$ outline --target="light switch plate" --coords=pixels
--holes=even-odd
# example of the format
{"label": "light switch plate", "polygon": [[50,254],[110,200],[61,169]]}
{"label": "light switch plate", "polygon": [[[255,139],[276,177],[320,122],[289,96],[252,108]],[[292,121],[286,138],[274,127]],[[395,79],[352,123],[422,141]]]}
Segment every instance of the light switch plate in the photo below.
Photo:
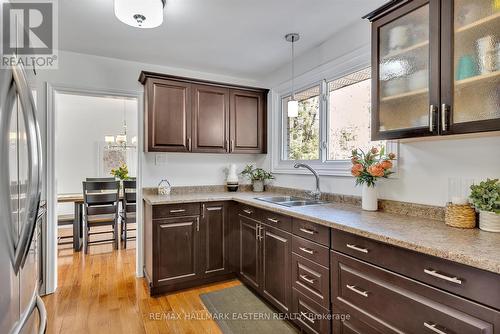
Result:
{"label": "light switch plate", "polygon": [[155,156],[155,165],[165,165],[167,162],[167,155],[162,153],[157,153]]}

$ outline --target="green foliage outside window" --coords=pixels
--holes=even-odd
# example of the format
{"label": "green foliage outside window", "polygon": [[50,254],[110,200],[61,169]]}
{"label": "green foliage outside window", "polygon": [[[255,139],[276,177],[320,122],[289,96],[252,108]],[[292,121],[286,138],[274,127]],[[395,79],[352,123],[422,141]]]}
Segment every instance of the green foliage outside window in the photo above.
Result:
{"label": "green foliage outside window", "polygon": [[293,160],[315,160],[319,159],[319,96],[313,96],[313,97],[300,101],[299,104],[298,117],[288,118],[289,126],[289,130],[288,134],[289,138],[288,153],[288,159]]}

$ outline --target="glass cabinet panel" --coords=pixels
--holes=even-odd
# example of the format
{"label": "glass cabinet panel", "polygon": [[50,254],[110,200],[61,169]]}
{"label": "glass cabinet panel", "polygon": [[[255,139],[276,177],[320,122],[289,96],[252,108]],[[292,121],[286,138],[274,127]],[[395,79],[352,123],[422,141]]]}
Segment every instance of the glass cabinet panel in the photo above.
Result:
{"label": "glass cabinet panel", "polygon": [[378,76],[379,88],[378,100],[379,132],[416,128],[429,127],[429,71],[430,67],[429,46],[429,28],[430,24],[429,5],[428,3],[380,27],[379,32]]}
{"label": "glass cabinet panel", "polygon": [[496,119],[500,119],[500,0],[455,0],[454,4],[453,31],[454,38],[453,49],[454,58],[453,107],[453,123],[455,124]]}

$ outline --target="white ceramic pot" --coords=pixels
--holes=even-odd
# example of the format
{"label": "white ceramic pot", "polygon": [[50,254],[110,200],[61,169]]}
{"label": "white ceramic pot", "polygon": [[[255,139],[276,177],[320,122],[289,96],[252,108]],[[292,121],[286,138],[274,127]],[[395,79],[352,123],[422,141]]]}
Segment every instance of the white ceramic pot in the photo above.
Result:
{"label": "white ceramic pot", "polygon": [[500,232],[500,214],[497,214],[493,212],[484,211],[480,211],[479,218],[479,228],[482,230],[490,232]]}
{"label": "white ceramic pot", "polygon": [[253,186],[253,191],[256,192],[263,192],[264,190],[264,181],[260,180],[254,180],[252,184]]}
{"label": "white ceramic pot", "polygon": [[374,187],[369,187],[365,182],[362,187],[362,209],[368,211],[377,211],[378,209],[378,202],[377,189]]}

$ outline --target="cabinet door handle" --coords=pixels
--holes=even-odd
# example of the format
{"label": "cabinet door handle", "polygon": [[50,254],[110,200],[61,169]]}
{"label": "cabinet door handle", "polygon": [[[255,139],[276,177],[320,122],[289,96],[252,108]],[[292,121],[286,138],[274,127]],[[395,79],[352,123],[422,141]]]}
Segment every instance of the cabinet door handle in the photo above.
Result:
{"label": "cabinet door handle", "polygon": [[300,278],[307,282],[311,284],[314,284],[315,280],[311,278],[310,278],[306,275],[302,275],[304,274],[298,276],[300,277]]}
{"label": "cabinet door handle", "polygon": [[308,316],[305,312],[301,311],[300,313],[302,317],[303,317],[307,320],[313,324],[315,323],[315,320]]}
{"label": "cabinet door handle", "polygon": [[425,327],[436,333],[441,334],[448,334],[448,333],[444,331],[439,329],[436,324],[432,324],[427,322],[424,322],[424,327]]}
{"label": "cabinet door handle", "polygon": [[368,297],[368,291],[364,291],[359,289],[354,285],[351,285],[347,284],[346,287],[350,290],[364,297]]}
{"label": "cabinet door handle", "polygon": [[206,208],[205,204],[202,204],[202,217],[204,220],[205,216],[205,212]]}
{"label": "cabinet door handle", "polygon": [[267,218],[267,220],[274,223],[278,223],[280,221],[277,219],[271,218]]}
{"label": "cabinet door handle", "polygon": [[262,240],[264,236],[263,236],[262,232],[264,229],[263,227],[259,225],[259,241],[260,241]]}
{"label": "cabinet door handle", "polygon": [[231,152],[233,152],[235,148],[234,140],[231,140]]}
{"label": "cabinet door handle", "polygon": [[181,213],[187,211],[184,209],[173,209],[168,212],[172,213]]}
{"label": "cabinet door handle", "polygon": [[424,269],[424,273],[428,274],[429,275],[446,281],[461,285],[462,284],[462,280],[461,280],[455,276],[456,277],[450,276],[448,276],[440,273],[435,270],[431,269]]}
{"label": "cabinet door handle", "polygon": [[434,131],[434,115],[437,110],[437,107],[434,105],[430,105],[429,110],[429,131],[432,132]]}
{"label": "cabinet door handle", "polygon": [[314,235],[315,231],[308,229],[304,228],[300,228],[299,230],[305,233],[312,235]]}
{"label": "cabinet door handle", "polygon": [[367,254],[369,252],[368,249],[359,247],[355,245],[351,244],[346,244],[346,248],[347,247],[349,248],[357,251],[360,252]]}
{"label": "cabinet door handle", "polygon": [[230,152],[230,148],[229,141],[230,140],[226,139],[226,152],[229,153]]}
{"label": "cabinet door handle", "polygon": [[442,128],[443,131],[448,131],[448,115],[450,109],[448,104],[442,104],[441,116]]}
{"label": "cabinet door handle", "polygon": [[191,151],[192,149],[192,141],[190,136],[188,139],[188,151]]}
{"label": "cabinet door handle", "polygon": [[243,209],[242,211],[247,214],[249,214],[249,215],[253,213],[253,211],[248,209]]}
{"label": "cabinet door handle", "polygon": [[198,216],[196,219],[196,231],[199,232],[200,230],[200,220]]}
{"label": "cabinet door handle", "polygon": [[260,235],[259,231],[259,227],[260,226],[256,225],[255,230],[255,239],[258,240],[259,240],[259,233]]}
{"label": "cabinet door handle", "polygon": [[313,255],[314,253],[314,251],[303,247],[299,247],[300,250],[306,253]]}

